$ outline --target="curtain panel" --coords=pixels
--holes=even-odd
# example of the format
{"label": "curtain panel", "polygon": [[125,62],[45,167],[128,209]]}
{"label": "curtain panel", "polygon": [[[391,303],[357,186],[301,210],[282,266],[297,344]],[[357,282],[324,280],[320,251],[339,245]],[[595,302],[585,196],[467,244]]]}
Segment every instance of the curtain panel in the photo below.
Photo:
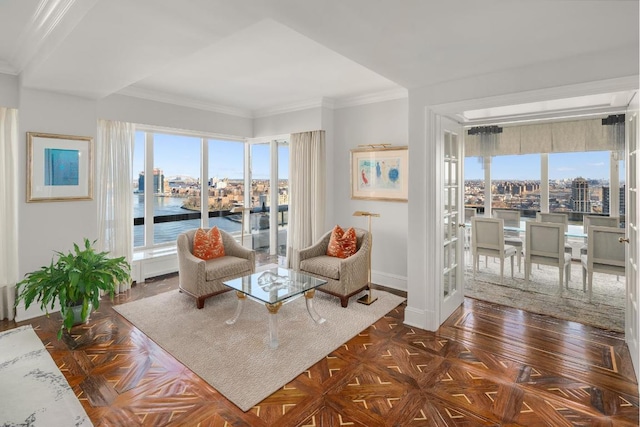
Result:
{"label": "curtain panel", "polygon": [[0,107],[0,179],[3,183],[0,187],[0,319],[14,320],[15,312],[14,307],[16,291],[16,284],[18,280],[18,198],[18,110],[10,108]]}
{"label": "curtain panel", "polygon": [[618,147],[615,139],[608,130],[609,126],[603,126],[601,118],[593,119],[568,121],[515,126],[505,126],[502,133],[498,135],[497,144],[488,150],[482,147],[480,135],[464,135],[465,147],[465,157],[470,157],[487,155],[491,156],[548,153],[599,151],[617,151]]}
{"label": "curtain panel", "polygon": [[297,268],[299,261],[299,251],[315,243],[324,232],[326,187],[325,130],[316,131],[291,134],[290,145],[290,159],[289,186],[290,192],[287,243],[287,263],[290,268]]}
{"label": "curtain panel", "polygon": [[[98,226],[99,230],[98,243],[101,250],[108,251],[112,257],[123,257],[131,264],[133,257],[132,169],[132,163],[135,134],[135,126],[131,123],[106,120],[98,120],[98,165],[97,170]],[[124,292],[130,288],[131,282],[121,284],[116,292]]]}

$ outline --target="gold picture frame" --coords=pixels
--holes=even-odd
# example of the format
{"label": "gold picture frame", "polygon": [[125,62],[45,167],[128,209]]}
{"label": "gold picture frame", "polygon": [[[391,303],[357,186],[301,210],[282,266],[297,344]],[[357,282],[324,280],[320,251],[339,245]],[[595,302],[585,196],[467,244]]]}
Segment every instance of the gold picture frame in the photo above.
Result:
{"label": "gold picture frame", "polygon": [[93,200],[93,138],[89,137],[53,134],[33,132],[27,132],[27,202],[75,201],[80,200]]}
{"label": "gold picture frame", "polygon": [[385,144],[379,147],[373,146],[367,146],[368,148],[351,149],[351,199],[408,202],[408,146],[390,146]]}

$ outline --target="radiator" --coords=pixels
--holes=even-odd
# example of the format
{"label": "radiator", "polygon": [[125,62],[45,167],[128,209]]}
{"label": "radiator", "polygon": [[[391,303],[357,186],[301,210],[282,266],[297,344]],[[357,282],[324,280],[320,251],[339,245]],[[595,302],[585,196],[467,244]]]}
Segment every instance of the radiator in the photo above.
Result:
{"label": "radiator", "polygon": [[14,302],[15,304],[15,286],[5,285],[0,285],[0,320],[5,319],[13,320],[15,315]]}

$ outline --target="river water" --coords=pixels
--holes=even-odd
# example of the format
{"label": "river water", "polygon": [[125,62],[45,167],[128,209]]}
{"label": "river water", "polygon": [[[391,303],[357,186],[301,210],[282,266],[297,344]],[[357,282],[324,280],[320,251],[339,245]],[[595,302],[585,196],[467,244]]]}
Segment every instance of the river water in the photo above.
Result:
{"label": "river water", "polygon": [[[154,235],[153,244],[158,244],[170,242],[174,242],[179,234],[190,229],[199,228],[201,224],[201,219],[188,220],[171,222],[154,224]],[[192,212],[181,207],[185,200],[184,198],[170,197],[154,196],[154,216],[164,215],[181,214]],[[218,228],[231,233],[240,233],[240,224],[224,217],[213,217],[209,219],[209,227],[218,226]],[[135,218],[144,216],[144,194],[133,194],[133,214]],[[134,226],[134,247],[144,246],[144,225]]]}

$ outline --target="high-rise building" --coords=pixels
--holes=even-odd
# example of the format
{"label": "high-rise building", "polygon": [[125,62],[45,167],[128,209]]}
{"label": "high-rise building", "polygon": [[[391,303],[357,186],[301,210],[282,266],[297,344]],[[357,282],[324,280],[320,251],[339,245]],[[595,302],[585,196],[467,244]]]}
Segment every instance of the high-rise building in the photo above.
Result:
{"label": "high-rise building", "polygon": [[[610,214],[610,188],[607,186],[602,186],[602,196],[603,214]],[[619,189],[619,214],[624,216],[626,207],[625,198],[625,185],[621,185]]]}
{"label": "high-rise building", "polygon": [[[153,173],[153,194],[160,194],[164,193],[165,183],[164,175],[162,170],[158,168],[154,168]],[[138,192],[144,192],[145,187],[145,181],[144,172],[140,172],[138,180]]]}
{"label": "high-rise building", "polygon": [[577,212],[591,212],[591,203],[589,193],[589,185],[586,179],[579,177],[572,181],[571,192],[571,207],[572,211]]}
{"label": "high-rise building", "polygon": [[610,188],[607,186],[603,186],[602,189],[602,210],[603,214],[609,214],[610,212]]}

